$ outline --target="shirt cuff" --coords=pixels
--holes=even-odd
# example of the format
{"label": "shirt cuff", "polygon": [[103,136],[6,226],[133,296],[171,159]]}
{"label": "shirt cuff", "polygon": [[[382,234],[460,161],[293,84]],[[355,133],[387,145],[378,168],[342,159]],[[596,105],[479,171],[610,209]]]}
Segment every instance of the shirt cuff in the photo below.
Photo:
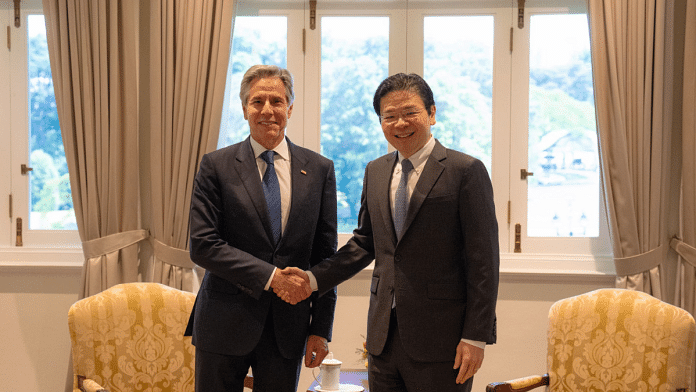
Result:
{"label": "shirt cuff", "polygon": [[461,339],[461,341],[471,345],[477,347],[481,349],[485,349],[486,343],[484,342],[476,341],[465,339]]}
{"label": "shirt cuff", "polygon": [[313,292],[318,290],[318,285],[317,281],[315,277],[311,271],[306,271],[307,274],[310,282],[310,286]]}
{"label": "shirt cuff", "polygon": [[271,283],[275,274],[277,267],[274,267],[274,268],[270,276],[270,277],[267,282],[264,289],[265,291],[269,291],[270,289]]}

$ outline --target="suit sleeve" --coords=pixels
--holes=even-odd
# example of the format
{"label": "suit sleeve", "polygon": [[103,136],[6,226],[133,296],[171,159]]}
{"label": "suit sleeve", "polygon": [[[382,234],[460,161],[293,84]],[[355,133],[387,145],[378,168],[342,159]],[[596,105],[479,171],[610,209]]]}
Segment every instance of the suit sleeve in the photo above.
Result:
{"label": "suit sleeve", "polygon": [[[335,172],[333,163],[331,161],[323,186],[321,206],[310,259],[310,266],[314,266],[335,253],[337,245],[337,205]],[[337,294],[335,286],[323,294],[313,293],[312,319],[308,335],[316,335],[331,341],[332,330]]]}
{"label": "suit sleeve", "polygon": [[232,246],[226,241],[221,231],[223,215],[222,207],[223,197],[215,163],[208,155],[204,155],[194,182],[190,213],[190,256],[192,261],[208,271],[233,283],[242,291],[259,300],[266,284],[275,266]]}
{"label": "suit sleeve", "polygon": [[459,205],[461,227],[463,234],[464,248],[463,263],[466,267],[467,306],[462,338],[492,344],[496,342],[496,321],[495,310],[497,299],[499,275],[499,256],[498,229],[494,205],[492,184],[485,167],[481,161],[475,160],[473,164],[466,169],[460,192]]}

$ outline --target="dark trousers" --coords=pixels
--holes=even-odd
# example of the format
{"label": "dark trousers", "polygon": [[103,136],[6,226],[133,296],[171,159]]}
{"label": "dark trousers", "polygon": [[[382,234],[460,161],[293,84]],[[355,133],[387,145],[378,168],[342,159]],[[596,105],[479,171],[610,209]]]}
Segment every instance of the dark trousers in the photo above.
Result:
{"label": "dark trousers", "polygon": [[472,389],[473,377],[469,379],[463,384],[455,384],[459,369],[453,369],[455,348],[452,349],[453,354],[452,361],[444,362],[416,362],[410,358],[404,349],[398,331],[398,323],[395,312],[392,312],[387,341],[382,354],[378,356],[369,355],[368,376],[370,392],[428,392],[437,391],[468,392]]}
{"label": "dark trousers", "polygon": [[244,380],[251,366],[254,379],[254,392],[296,392],[299,379],[301,358],[293,359],[284,358],[279,352],[273,328],[272,315],[269,314],[260,341],[251,353],[243,356],[235,356],[212,353],[196,348],[195,388],[196,392],[242,392]]}

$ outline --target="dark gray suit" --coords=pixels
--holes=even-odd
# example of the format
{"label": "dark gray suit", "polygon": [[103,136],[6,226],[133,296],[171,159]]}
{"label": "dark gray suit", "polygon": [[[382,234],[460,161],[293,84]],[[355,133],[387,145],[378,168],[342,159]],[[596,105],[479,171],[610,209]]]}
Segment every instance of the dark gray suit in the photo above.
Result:
{"label": "dark gray suit", "polygon": [[372,356],[382,354],[388,337],[393,297],[395,295],[399,334],[406,354],[417,362],[446,362],[454,360],[458,343],[462,338],[494,344],[496,340],[496,321],[495,310],[498,288],[499,262],[498,233],[491,182],[482,162],[466,154],[445,148],[437,140],[411,197],[402,238],[397,241],[391,214],[389,190],[392,173],[397,160],[396,152],[381,157],[366,165],[358,227],[347,244],[328,260],[310,269],[316,278],[319,293],[330,291],[334,286],[358,272],[375,260],[371,289],[367,334],[367,349]]}
{"label": "dark gray suit", "polygon": [[335,252],[337,239],[336,228],[336,189],[333,162],[316,153],[288,142],[291,161],[292,200],[288,220],[278,245],[274,247],[266,204],[257,165],[249,138],[243,142],[206,154],[203,158],[195,180],[191,204],[190,225],[190,255],[193,262],[207,269],[186,332],[193,335],[193,343],[198,349],[223,355],[242,356],[253,350],[260,341],[264,327],[270,320],[280,353],[286,358],[301,358],[304,353],[307,335],[316,335],[330,340],[336,299],[335,288],[327,288],[321,296],[315,294],[296,305],[289,305],[264,288],[274,268],[296,267],[306,270]]}

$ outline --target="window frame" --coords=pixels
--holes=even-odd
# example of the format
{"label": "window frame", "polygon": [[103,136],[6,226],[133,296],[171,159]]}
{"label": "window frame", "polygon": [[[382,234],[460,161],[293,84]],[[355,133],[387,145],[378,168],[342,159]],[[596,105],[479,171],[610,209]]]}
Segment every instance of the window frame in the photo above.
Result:
{"label": "window frame", "polygon": [[[286,130],[286,135],[294,143],[300,145],[306,145],[305,124],[305,114],[307,101],[301,98],[305,96],[305,55],[303,49],[303,33],[308,13],[308,2],[286,1],[271,1],[258,0],[252,1],[237,2],[235,16],[283,16],[287,18],[287,68],[293,76],[293,85],[296,99],[293,104],[293,111]],[[232,90],[230,96],[231,110],[241,110],[241,103],[238,98],[239,86],[229,86]]]}
{"label": "window frame", "polygon": [[[553,2],[542,0],[530,0],[526,3],[524,15],[524,29],[519,29],[515,25],[513,31],[514,48],[512,58],[513,67],[511,81],[512,101],[521,103],[512,107],[510,134],[511,146],[525,146],[525,148],[510,149],[510,190],[512,231],[516,222],[526,225],[528,213],[527,206],[527,181],[519,179],[519,169],[529,168],[528,155],[529,87],[530,20],[533,15],[567,14],[586,13],[585,9],[578,5],[578,1],[568,0],[560,0]],[[599,261],[610,257],[612,253],[608,225],[608,217],[603,199],[603,186],[600,172],[598,195],[599,201],[599,237],[563,237],[559,238],[547,237],[533,237],[527,236],[526,226],[522,226],[521,239],[523,252],[527,253],[524,249],[545,249],[544,254],[591,255],[597,256]],[[509,239],[509,249],[514,249],[515,240],[514,231]]]}
{"label": "window frame", "polygon": [[10,118],[11,139],[10,168],[13,218],[10,230],[10,246],[16,246],[16,241],[13,241],[16,231],[17,218],[22,218],[22,247],[37,248],[45,247],[76,248],[81,248],[81,241],[77,230],[34,230],[30,228],[29,188],[31,172],[26,175],[21,174],[20,169],[22,163],[30,166],[29,147],[29,118],[27,61],[28,47],[28,16],[33,15],[43,15],[43,8],[40,0],[29,0],[21,4],[21,24],[19,28],[11,27],[10,73],[11,77]]}
{"label": "window frame", "polygon": [[[0,246],[8,246],[12,235],[11,231],[14,221],[14,213],[11,199],[13,199],[12,190],[12,175],[0,176],[0,190],[2,190],[3,205],[2,214],[6,216],[5,224],[0,225]],[[5,119],[10,118],[11,109],[10,106],[10,95],[11,97],[10,82],[11,78],[10,73],[1,72],[4,76],[0,78],[0,91],[10,92],[6,94],[0,94],[0,118]],[[0,143],[0,167],[4,167],[6,172],[11,172],[11,147],[12,143]],[[10,11],[10,2],[4,2],[0,4],[0,21],[2,26],[10,26],[10,30],[14,29]],[[0,70],[10,70],[10,50],[4,44],[0,54]],[[4,141],[12,138],[11,127],[4,126],[0,128]]]}
{"label": "window frame", "polygon": [[511,60],[509,49],[509,27],[512,22],[509,1],[493,1],[485,3],[485,9],[480,2],[470,1],[458,4],[436,3],[448,8],[441,8],[433,6],[409,9],[409,16],[408,25],[412,27],[408,31],[408,53],[416,53],[407,59],[407,72],[413,72],[423,75],[424,69],[424,40],[423,33],[425,17],[450,16],[470,16],[489,15],[494,17],[493,80],[492,151],[491,171],[490,175],[494,190],[494,200],[499,229],[499,246],[502,253],[512,252],[508,240],[511,236],[510,227],[507,223],[507,207],[509,199],[510,177],[507,172],[510,165],[510,138],[507,130],[510,126],[511,90],[510,78]]}
{"label": "window frame", "polygon": [[[38,266],[46,273],[59,273],[81,267],[84,261],[78,230],[63,231],[37,231],[38,233],[26,230],[28,222],[28,185],[27,177],[20,174],[20,163],[28,163],[28,101],[26,63],[27,43],[27,16],[31,14],[44,14],[41,0],[25,0],[20,3],[21,24],[19,29],[14,26],[14,6],[12,2],[0,2],[0,22],[10,30],[10,47],[4,44],[0,58],[0,91],[8,93],[0,94],[0,118],[6,120],[0,128],[0,136],[10,143],[0,143],[0,165],[8,175],[0,176],[0,189],[2,193],[2,211],[5,218],[0,226],[0,270],[7,271],[27,272]],[[23,246],[16,246],[16,217],[21,217],[23,221]],[[3,28],[3,33],[7,34],[7,28]]]}

